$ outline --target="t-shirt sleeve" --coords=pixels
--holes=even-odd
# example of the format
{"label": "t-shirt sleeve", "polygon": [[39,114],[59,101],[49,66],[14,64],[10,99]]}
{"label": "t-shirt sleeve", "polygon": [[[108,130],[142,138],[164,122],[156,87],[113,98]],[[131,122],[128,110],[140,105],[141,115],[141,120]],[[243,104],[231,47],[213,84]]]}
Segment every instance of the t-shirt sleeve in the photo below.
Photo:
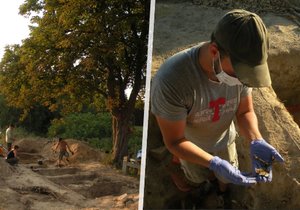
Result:
{"label": "t-shirt sleeve", "polygon": [[187,109],[183,101],[184,101],[182,94],[180,91],[180,89],[176,86],[176,82],[171,82],[164,78],[165,79],[163,79],[156,75],[152,80],[151,89],[151,99],[150,97],[151,105],[151,111],[153,114],[165,119],[174,121],[179,120],[185,119],[187,115]]}
{"label": "t-shirt sleeve", "polygon": [[241,98],[248,96],[252,94],[252,88],[248,87],[244,85],[243,85],[241,93],[240,97],[241,95]]}

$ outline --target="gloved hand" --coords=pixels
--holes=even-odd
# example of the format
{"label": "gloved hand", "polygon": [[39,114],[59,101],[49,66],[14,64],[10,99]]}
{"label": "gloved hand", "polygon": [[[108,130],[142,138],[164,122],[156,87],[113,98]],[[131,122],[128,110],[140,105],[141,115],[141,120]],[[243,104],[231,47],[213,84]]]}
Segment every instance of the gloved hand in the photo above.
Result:
{"label": "gloved hand", "polygon": [[231,165],[228,161],[222,159],[217,156],[214,156],[212,160],[210,162],[209,169],[213,171],[217,174],[225,178],[230,182],[234,184],[241,185],[246,185],[246,186],[257,183],[256,182],[256,177],[246,176],[241,173],[240,170]]}
{"label": "gloved hand", "polygon": [[272,161],[275,160],[280,161],[278,162],[283,162],[284,160],[277,150],[269,144],[263,139],[258,139],[260,140],[253,140],[251,143],[250,147],[250,151],[252,163],[252,173],[257,176],[257,181],[266,182],[271,182],[272,180]]}

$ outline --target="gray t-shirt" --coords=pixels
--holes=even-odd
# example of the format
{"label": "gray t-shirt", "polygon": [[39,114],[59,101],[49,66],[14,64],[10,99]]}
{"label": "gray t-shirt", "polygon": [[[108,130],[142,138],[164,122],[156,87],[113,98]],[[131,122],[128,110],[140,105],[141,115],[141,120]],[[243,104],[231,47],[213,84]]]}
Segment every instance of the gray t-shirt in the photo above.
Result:
{"label": "gray t-shirt", "polygon": [[182,51],[167,59],[156,74],[152,81],[151,88],[151,109],[152,113],[162,118],[174,121],[186,119],[185,137],[198,146],[208,152],[214,153],[221,150],[234,141],[236,134],[233,121],[241,98],[251,94],[251,89],[241,85],[235,86],[229,86],[225,84],[209,80],[207,76],[201,68],[198,61],[198,52],[203,43],[194,47]]}

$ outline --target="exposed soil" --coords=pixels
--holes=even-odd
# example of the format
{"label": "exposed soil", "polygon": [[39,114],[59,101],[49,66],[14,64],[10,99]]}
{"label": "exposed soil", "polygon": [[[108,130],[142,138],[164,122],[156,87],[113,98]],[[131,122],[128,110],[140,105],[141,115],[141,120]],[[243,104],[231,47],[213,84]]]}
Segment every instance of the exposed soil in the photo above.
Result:
{"label": "exposed soil", "polygon": [[138,209],[138,199],[139,181],[138,177],[123,175],[121,171],[115,169],[108,165],[100,164],[106,159],[106,154],[92,148],[82,142],[69,139],[67,141],[75,154],[69,157],[70,163],[64,162],[62,167],[56,167],[56,161],[59,154],[52,151],[55,142],[44,139],[24,139],[16,142],[20,148],[20,163],[16,166],[11,166],[6,163],[4,159],[0,158],[0,209],[6,210],[27,209],[42,209],[46,210],[61,209]]}

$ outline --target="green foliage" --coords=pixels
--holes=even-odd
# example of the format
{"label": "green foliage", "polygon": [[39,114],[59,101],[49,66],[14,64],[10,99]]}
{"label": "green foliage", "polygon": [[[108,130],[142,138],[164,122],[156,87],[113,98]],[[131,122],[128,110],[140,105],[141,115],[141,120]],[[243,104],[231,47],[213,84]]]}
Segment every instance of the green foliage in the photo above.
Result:
{"label": "green foliage", "polygon": [[8,106],[3,96],[1,94],[0,97],[0,128],[5,128],[11,123],[12,123],[18,122],[19,116],[20,118],[21,111],[18,109]]}
{"label": "green foliage", "polygon": [[95,138],[99,138],[111,137],[112,133],[111,128],[111,118],[109,113],[94,114],[90,113],[77,113],[75,114],[70,114],[63,118],[53,120],[48,130],[48,134],[50,137],[59,136],[66,138],[73,138],[77,139],[84,140]]}
{"label": "green foliage", "polygon": [[53,119],[54,115],[54,114],[44,107],[37,105],[32,107],[26,114],[19,109],[8,105],[3,95],[0,95],[0,128],[6,128],[10,123],[14,123],[17,127],[22,127],[28,131],[28,132],[43,135],[46,133],[51,119]]}
{"label": "green foliage", "polygon": [[29,132],[41,135],[45,135],[47,132],[49,125],[50,127],[51,120],[55,118],[55,113],[49,111],[47,108],[37,104],[37,105],[31,108],[28,113],[26,113],[20,121],[19,125],[24,127]]}
{"label": "green foliage", "polygon": [[97,148],[107,153],[110,153],[112,150],[112,139],[111,137],[108,137],[104,138],[100,138],[102,139],[96,138],[92,138],[88,139],[88,142],[92,147]]}
{"label": "green foliage", "polygon": [[129,138],[129,142],[128,144],[129,150],[129,154],[135,154],[136,156],[137,151],[141,149],[142,147],[142,143],[143,127],[141,126],[135,126]]}
{"label": "green foliage", "polygon": [[[135,126],[132,130],[131,135],[130,133],[129,141],[128,145],[129,149],[128,153],[131,154],[136,155],[137,151],[141,149],[142,147],[142,139],[143,127],[141,126]],[[110,137],[106,137],[104,138],[90,138],[88,139],[88,143],[95,148],[98,148],[107,153],[110,153],[112,150],[112,138]]]}
{"label": "green foliage", "polygon": [[52,120],[51,124],[48,130],[48,136],[51,137],[57,137],[55,136],[66,137],[64,136],[66,124],[64,120],[65,119],[56,119]]}

